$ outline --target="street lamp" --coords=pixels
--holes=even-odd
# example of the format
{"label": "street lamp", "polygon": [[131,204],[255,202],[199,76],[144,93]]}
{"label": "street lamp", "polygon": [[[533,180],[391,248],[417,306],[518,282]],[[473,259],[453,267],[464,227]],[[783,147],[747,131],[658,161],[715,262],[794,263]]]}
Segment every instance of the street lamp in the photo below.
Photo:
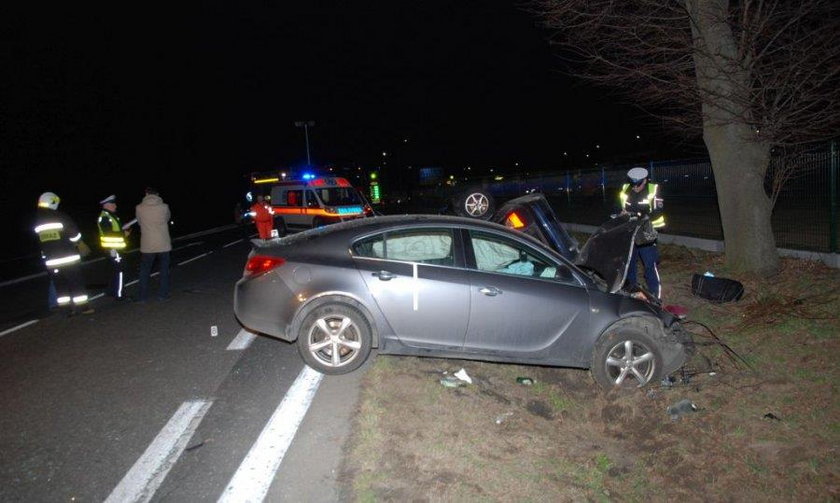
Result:
{"label": "street lamp", "polygon": [[315,121],[296,121],[295,124],[296,127],[303,127],[305,131],[306,148],[307,158],[307,168],[311,167],[311,162],[309,142],[308,135],[308,128],[315,125]]}

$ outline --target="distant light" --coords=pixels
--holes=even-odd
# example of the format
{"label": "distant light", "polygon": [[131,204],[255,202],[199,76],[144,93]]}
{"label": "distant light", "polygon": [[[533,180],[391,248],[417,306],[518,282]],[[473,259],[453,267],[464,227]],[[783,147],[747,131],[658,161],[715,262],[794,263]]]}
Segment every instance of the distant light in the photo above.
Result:
{"label": "distant light", "polygon": [[600,149],[600,145],[596,144],[595,148],[598,149]]}
{"label": "distant light", "polygon": [[372,180],[376,180],[377,178],[377,174],[376,172],[372,172],[371,174],[370,172],[370,179]]}
{"label": "distant light", "polygon": [[270,177],[272,178],[254,179],[253,182],[255,184],[274,183],[279,181],[279,178],[275,177]]}
{"label": "distant light", "polygon": [[385,151],[383,151],[382,154],[383,158],[385,156],[387,156],[387,152]]}
{"label": "distant light", "polygon": [[403,139],[403,143],[407,143],[409,141],[408,138],[404,138],[406,139]]}
{"label": "distant light", "polygon": [[315,178],[315,175],[311,173],[305,173],[302,175],[302,179],[305,180],[311,180]]}
{"label": "distant light", "polygon": [[637,140],[640,139],[640,135],[636,135],[635,137]]}
{"label": "distant light", "polygon": [[568,156],[568,153],[567,152],[563,152],[564,157],[565,156]]}
{"label": "distant light", "polygon": [[519,164],[518,162],[517,162],[514,163],[518,168]]}
{"label": "distant light", "polygon": [[588,154],[586,154],[585,157],[588,158],[591,156]]}
{"label": "distant light", "polygon": [[504,179],[505,178],[501,175],[497,175],[494,177],[494,181],[500,181]]}
{"label": "distant light", "polygon": [[454,180],[454,175],[450,175],[449,178],[450,180]]}
{"label": "distant light", "polygon": [[281,176],[284,180],[287,176],[287,173],[286,172],[282,172],[281,175]]}

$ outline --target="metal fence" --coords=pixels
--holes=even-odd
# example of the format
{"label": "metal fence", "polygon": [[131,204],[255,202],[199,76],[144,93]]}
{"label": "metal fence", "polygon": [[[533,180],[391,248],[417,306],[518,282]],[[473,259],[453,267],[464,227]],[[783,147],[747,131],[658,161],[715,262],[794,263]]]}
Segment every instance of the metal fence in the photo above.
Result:
{"label": "metal fence", "polygon": [[[773,176],[781,171],[790,174],[780,190],[774,208],[772,223],[778,247],[823,252],[838,252],[838,193],[840,189],[838,178],[838,151],[834,144],[828,151],[773,158],[768,174],[768,188],[772,186]],[[626,180],[626,172],[634,165],[611,165],[589,170],[576,170],[532,176],[509,177],[502,181],[493,183],[493,193],[511,197],[535,191],[544,192],[562,221],[598,226],[618,210],[618,193]],[[678,161],[651,162],[646,165],[654,182],[658,183],[665,202],[668,234],[680,235],[719,240],[723,237],[714,178],[709,160],[682,160]]]}

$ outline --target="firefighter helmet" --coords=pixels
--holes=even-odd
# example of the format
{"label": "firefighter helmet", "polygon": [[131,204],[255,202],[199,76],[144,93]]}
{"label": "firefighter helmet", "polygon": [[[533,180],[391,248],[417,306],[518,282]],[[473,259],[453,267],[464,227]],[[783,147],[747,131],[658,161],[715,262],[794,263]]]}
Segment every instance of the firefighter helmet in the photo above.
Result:
{"label": "firefighter helmet", "polygon": [[38,206],[44,208],[48,208],[53,210],[57,209],[60,202],[59,196],[52,192],[46,192],[41,194],[38,200]]}

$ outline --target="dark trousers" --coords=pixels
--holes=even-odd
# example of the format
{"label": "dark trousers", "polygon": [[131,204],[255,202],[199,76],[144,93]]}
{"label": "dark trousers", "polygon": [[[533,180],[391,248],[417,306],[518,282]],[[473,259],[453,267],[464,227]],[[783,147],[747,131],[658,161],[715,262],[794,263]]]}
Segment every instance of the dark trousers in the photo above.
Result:
{"label": "dark trousers", "polygon": [[80,263],[66,265],[64,267],[48,269],[50,278],[55,287],[57,306],[79,306],[87,304],[88,300]]}
{"label": "dark trousers", "polygon": [[661,292],[659,275],[657,265],[659,261],[659,256],[658,249],[655,243],[650,245],[640,246],[635,246],[628,270],[627,279],[628,284],[634,286],[638,285],[637,280],[637,263],[640,258],[644,268],[644,275],[648,290],[658,298],[661,298]]}
{"label": "dark trousers", "polygon": [[108,290],[108,294],[118,300],[123,300],[124,292],[123,256],[118,252],[114,250],[114,255],[110,257],[112,272]]}
{"label": "dark trousers", "polygon": [[148,287],[154,262],[157,261],[159,273],[159,283],[158,298],[163,299],[169,298],[170,294],[170,252],[162,252],[160,253],[141,253],[141,259],[139,279],[139,300],[144,301],[148,299]]}

